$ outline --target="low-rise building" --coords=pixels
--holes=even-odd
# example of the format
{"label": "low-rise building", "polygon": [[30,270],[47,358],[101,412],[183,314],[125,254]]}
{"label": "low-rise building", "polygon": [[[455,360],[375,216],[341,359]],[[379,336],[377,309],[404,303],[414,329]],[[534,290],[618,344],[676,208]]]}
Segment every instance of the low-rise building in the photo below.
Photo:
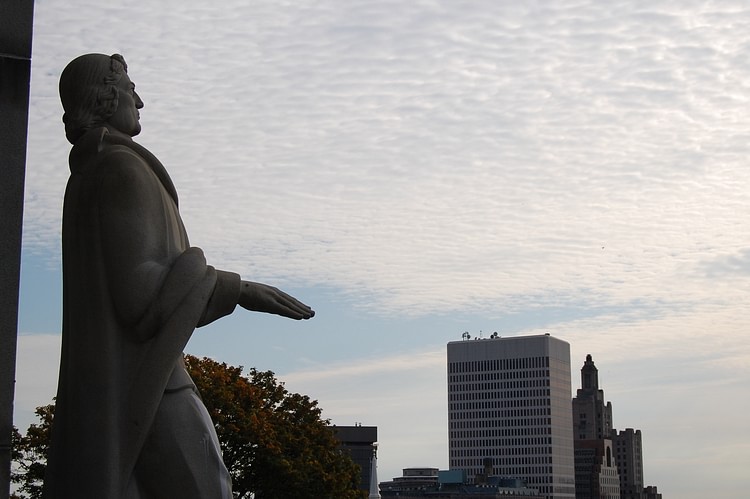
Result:
{"label": "low-rise building", "polygon": [[402,477],[396,477],[391,481],[380,483],[380,494],[383,499],[392,497],[402,499],[462,499],[466,498],[477,499],[507,499],[515,497],[526,499],[545,499],[536,489],[528,488],[522,480],[515,478],[508,478],[489,476],[484,479],[481,484],[467,484],[467,473],[463,470],[439,470],[435,468],[405,468]]}

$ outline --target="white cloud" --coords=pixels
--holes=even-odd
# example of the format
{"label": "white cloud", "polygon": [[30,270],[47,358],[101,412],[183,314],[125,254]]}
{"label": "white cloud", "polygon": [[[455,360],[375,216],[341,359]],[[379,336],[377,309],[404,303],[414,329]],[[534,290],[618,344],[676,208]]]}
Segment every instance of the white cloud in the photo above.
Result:
{"label": "white cloud", "polygon": [[378,427],[379,459],[379,478],[384,481],[401,474],[402,468],[428,466],[447,470],[447,396],[445,364],[445,350],[412,352],[377,358],[359,359],[346,363],[277,375],[278,379],[284,382],[287,389],[293,392],[303,393],[318,401],[325,418],[338,425],[352,425],[359,423]]}
{"label": "white cloud", "polygon": [[16,363],[16,379],[14,403],[14,424],[24,433],[30,424],[39,422],[34,412],[37,407],[50,404],[56,392],[59,367],[60,343],[61,335],[45,335],[41,334],[29,335],[23,335],[18,336],[18,343]]}
{"label": "white cloud", "polygon": [[[598,289],[598,299],[612,303],[644,296],[644,281],[659,281],[645,298],[701,301],[706,287],[695,288],[689,271],[717,251],[742,251],[748,232],[738,209],[749,186],[742,169],[749,148],[739,140],[727,150],[726,136],[747,137],[750,127],[740,105],[748,99],[739,91],[746,69],[728,63],[739,50],[737,16],[702,31],[698,42],[690,26],[709,15],[695,8],[677,12],[618,4],[616,17],[595,6],[533,8],[477,5],[474,9],[426,2],[409,6],[374,3],[331,9],[308,6],[291,10],[263,4],[256,11],[185,8],[177,16],[160,16],[156,6],[138,15],[166,21],[129,35],[123,47],[146,103],[142,141],[161,156],[178,182],[191,235],[220,263],[248,273],[313,283],[326,282],[374,298],[392,310],[423,313],[431,310],[503,303],[543,288],[551,294],[579,293],[581,288]],[[56,248],[64,151],[53,88],[63,62],[79,51],[46,53],[59,34],[87,23],[64,19],[49,31],[44,20],[59,13],[44,4],[39,8],[36,51],[42,66],[33,86],[35,110],[29,180],[27,247]],[[92,31],[79,45],[113,46],[111,36]],[[111,11],[114,28],[133,24],[126,13]]]}
{"label": "white cloud", "polygon": [[360,376],[370,377],[384,372],[403,371],[418,371],[424,368],[432,368],[436,366],[443,366],[445,362],[445,351],[438,351],[420,352],[381,358],[341,365],[325,366],[316,366],[315,368],[286,374],[283,379],[289,383],[312,383],[329,382],[336,379],[345,379]]}

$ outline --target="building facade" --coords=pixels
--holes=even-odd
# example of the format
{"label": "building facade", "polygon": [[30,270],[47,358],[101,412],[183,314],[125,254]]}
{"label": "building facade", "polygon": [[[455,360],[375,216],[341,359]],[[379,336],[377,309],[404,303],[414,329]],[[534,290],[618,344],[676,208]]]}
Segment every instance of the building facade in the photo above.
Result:
{"label": "building facade", "polygon": [[[591,466],[591,459],[609,458],[606,449],[611,449],[619,482],[619,495],[620,499],[644,499],[658,494],[655,487],[644,488],[643,457],[641,431],[630,428],[619,432],[613,428],[613,411],[611,403],[605,401],[603,390],[599,388],[598,372],[591,355],[587,356],[581,371],[581,386],[572,402],[574,433],[576,452],[576,498],[581,499],[610,497],[612,489],[597,491],[596,484],[602,485],[612,480],[612,471],[606,467]],[[599,448],[602,455],[591,458],[591,446]]]}
{"label": "building facade", "polygon": [[382,495],[387,496],[392,495],[401,496],[428,490],[439,490],[439,468],[405,468],[401,477],[395,477],[390,481],[380,482],[379,487]]}
{"label": "building facade", "polygon": [[643,495],[643,499],[662,499],[662,494],[659,493],[657,487],[655,486],[648,486],[644,488]]}
{"label": "building facade", "polygon": [[465,470],[471,484],[483,476],[493,475],[520,479],[547,499],[575,498],[575,480],[570,368],[570,348],[568,343],[546,334],[537,336],[501,337],[450,342],[448,346],[448,390],[449,468]]}
{"label": "building facade", "polygon": [[581,371],[581,388],[577,390],[576,396],[572,401],[572,417],[574,426],[576,483],[576,499],[620,499],[620,480],[615,457],[613,442],[610,438],[612,430],[612,404],[605,401],[604,392],[599,386],[598,371],[590,354],[586,358]]}
{"label": "building facade", "polygon": [[618,468],[620,480],[621,499],[642,499],[644,492],[644,484],[642,442],[642,438],[641,431],[629,428],[622,431],[612,430],[611,435],[615,451],[615,458]]}
{"label": "building facade", "polygon": [[438,470],[438,468],[408,468],[403,470],[403,477],[395,477],[392,481],[380,483],[380,487],[382,498],[415,499],[508,499],[514,497],[525,499],[542,499],[537,490],[526,487],[519,479],[502,479],[498,477],[490,477],[482,484],[467,484],[466,473],[462,470]]}
{"label": "building facade", "polygon": [[603,390],[599,388],[598,370],[595,366],[591,355],[589,353],[581,370],[581,388],[577,390],[576,396],[573,400],[573,421],[575,426],[574,437],[578,440],[592,440],[609,438],[612,430],[612,406],[610,402],[605,402]]}
{"label": "building facade", "polygon": [[[363,491],[369,492],[371,484],[373,480],[373,468],[372,464],[376,454],[377,430],[377,426],[366,426],[357,425],[353,426],[333,426],[334,433],[340,444],[340,448],[349,454],[354,462],[360,467],[360,478],[359,489]],[[377,483],[377,478],[375,477],[375,483]]]}
{"label": "building facade", "polygon": [[617,466],[615,462],[612,441],[608,439],[582,440],[578,439],[574,441],[575,451],[576,495],[576,499],[621,499],[620,488],[620,483]]}

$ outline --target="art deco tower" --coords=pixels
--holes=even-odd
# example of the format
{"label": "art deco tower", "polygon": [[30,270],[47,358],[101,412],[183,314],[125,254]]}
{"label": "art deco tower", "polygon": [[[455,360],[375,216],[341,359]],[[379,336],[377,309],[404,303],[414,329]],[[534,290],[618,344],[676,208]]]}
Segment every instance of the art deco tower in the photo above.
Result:
{"label": "art deco tower", "polygon": [[604,400],[604,392],[599,387],[598,371],[589,353],[581,370],[581,388],[577,390],[577,396],[572,400],[575,447],[576,479],[576,493],[578,499],[620,499],[620,482],[617,465],[615,462],[613,444],[610,435],[612,428],[612,405]]}
{"label": "art deco tower", "polygon": [[591,440],[609,438],[612,428],[612,406],[610,402],[605,403],[603,390],[599,389],[598,371],[589,353],[581,370],[581,389],[577,389],[577,395],[573,400],[573,417],[575,428],[574,438],[578,440]]}

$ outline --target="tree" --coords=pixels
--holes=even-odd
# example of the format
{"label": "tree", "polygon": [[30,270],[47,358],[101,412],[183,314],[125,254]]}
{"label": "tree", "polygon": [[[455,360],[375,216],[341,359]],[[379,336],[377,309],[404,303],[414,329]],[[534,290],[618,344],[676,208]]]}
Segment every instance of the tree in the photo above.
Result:
{"label": "tree", "polygon": [[40,421],[40,424],[31,424],[24,436],[20,434],[17,428],[13,427],[12,446],[12,456],[13,466],[11,472],[11,482],[20,485],[16,497],[34,499],[41,498],[46,462],[47,451],[49,446],[51,424],[53,419],[55,403],[44,406],[38,407],[35,412]]}
{"label": "tree", "polygon": [[352,499],[363,497],[357,486],[359,479],[359,468],[340,448],[328,420],[321,419],[321,408],[307,396],[289,392],[276,379],[273,372],[250,369],[248,378],[242,375],[242,367],[234,367],[205,358],[186,356],[186,363],[215,425],[221,446],[225,463],[232,477],[235,497],[246,498],[253,494],[259,499],[313,498]]}
{"label": "tree", "polygon": [[[285,499],[292,497],[302,499],[357,499],[364,496],[357,488],[359,481],[359,467],[341,450],[328,421],[321,418],[322,409],[307,396],[289,392],[276,379],[273,372],[251,369],[247,377],[243,376],[241,367],[230,366],[206,358],[200,359],[187,355],[186,365],[214,422],[225,462],[233,481],[233,493],[236,498]],[[22,499],[40,499],[54,410],[54,403],[36,409],[40,423],[31,425],[23,436],[14,427],[12,482],[20,486],[15,497]]]}

